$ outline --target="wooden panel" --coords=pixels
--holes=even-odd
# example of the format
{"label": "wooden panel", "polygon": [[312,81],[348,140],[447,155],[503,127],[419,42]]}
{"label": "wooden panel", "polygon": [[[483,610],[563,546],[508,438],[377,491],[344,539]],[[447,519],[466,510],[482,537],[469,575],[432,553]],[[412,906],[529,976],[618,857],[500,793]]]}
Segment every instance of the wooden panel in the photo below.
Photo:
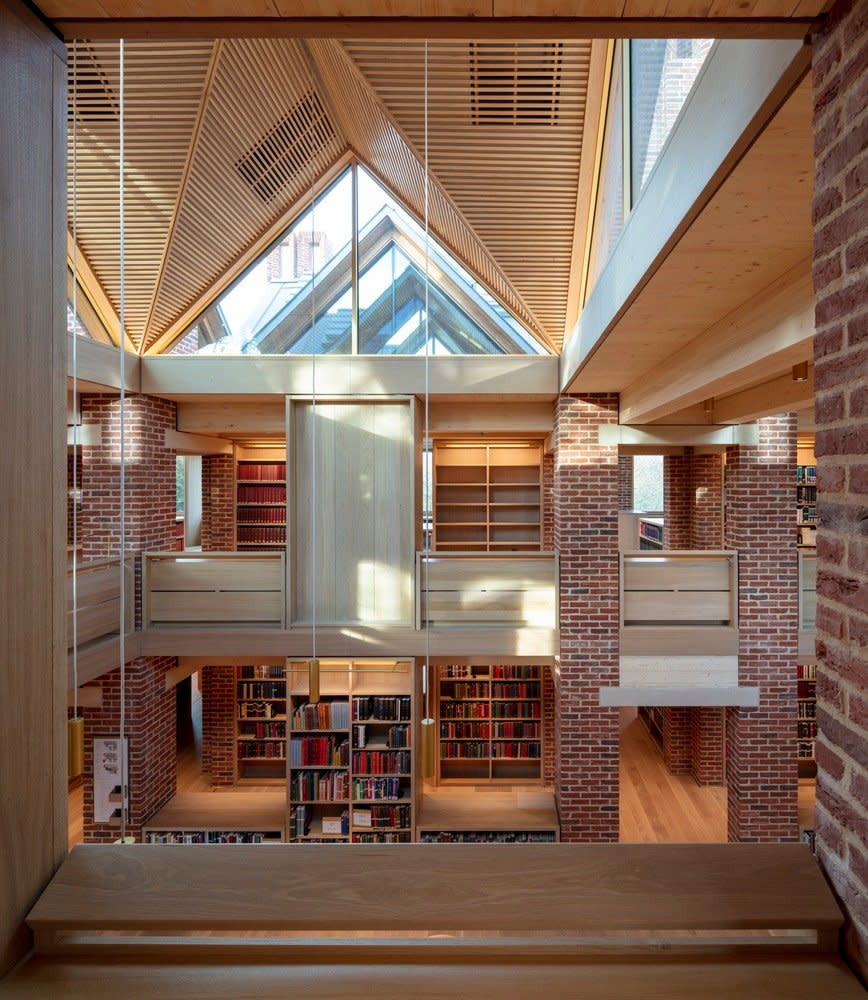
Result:
{"label": "wooden panel", "polygon": [[704,560],[698,557],[688,560],[668,557],[661,554],[653,561],[624,558],[624,589],[632,591],[650,590],[657,591],[728,591],[730,584],[730,559],[714,559]]}
{"label": "wooden panel", "polygon": [[241,622],[281,623],[283,615],[282,592],[268,593],[183,592],[175,591],[170,593],[152,592],[149,596],[150,626],[156,627],[163,623],[199,623],[208,622],[223,623],[228,626]]}
{"label": "wooden panel", "polygon": [[730,620],[731,601],[729,592],[662,592],[640,591],[636,592],[625,592],[623,614],[625,624],[657,622],[664,623],[693,622],[709,622],[722,625]]}
{"label": "wooden panel", "polygon": [[[76,591],[79,608],[102,602],[118,595],[119,591],[119,563],[115,560],[102,562],[97,565],[87,564],[79,565],[77,573]],[[68,576],[67,601],[67,608],[71,609],[73,604],[71,572]]]}
{"label": "wooden panel", "polygon": [[413,417],[408,400],[389,402],[320,402],[315,409],[307,402],[294,402],[290,430],[293,495],[290,502],[292,523],[291,562],[293,612],[295,622],[342,623],[411,623],[413,616],[413,593],[415,482]]}
{"label": "wooden panel", "polygon": [[152,557],[148,559],[148,584],[153,591],[185,591],[206,590],[241,591],[278,591],[282,589],[282,560],[279,555],[267,559],[247,558],[223,559],[209,554],[200,559],[194,558],[162,559]]}
{"label": "wooden panel", "polygon": [[[119,596],[99,603],[92,603],[78,610],[77,633],[78,644],[83,644],[97,638],[119,632],[120,628],[120,605]],[[67,638],[68,646],[72,649],[73,641],[73,612],[69,611],[67,615]]]}
{"label": "wooden panel", "polygon": [[738,653],[739,633],[736,627],[705,624],[701,626],[633,626],[620,629],[620,654],[625,655],[734,655]]}
{"label": "wooden panel", "polygon": [[738,687],[738,657],[734,655],[726,656],[695,655],[691,656],[651,656],[621,655],[620,661],[619,686],[635,685],[644,686],[696,688],[713,687]]}
{"label": "wooden panel", "polygon": [[0,681],[0,726],[5,744],[0,763],[3,806],[0,810],[0,976],[30,947],[23,916],[66,852],[66,752],[65,533],[66,462],[65,429],[65,225],[64,169],[65,50],[56,38],[22,3],[4,3],[0,5],[0,189],[4,208],[0,237],[0,300],[3,304],[3,361],[0,365],[0,420],[8,439],[1,462],[3,498],[0,508],[3,572],[0,576],[0,619],[3,631],[4,664]]}
{"label": "wooden panel", "polygon": [[543,587],[553,588],[556,584],[556,563],[554,557],[546,555],[533,559],[511,556],[498,558],[483,556],[449,558],[440,555],[427,558],[428,587],[432,590],[459,590],[472,589],[490,592],[524,590]]}

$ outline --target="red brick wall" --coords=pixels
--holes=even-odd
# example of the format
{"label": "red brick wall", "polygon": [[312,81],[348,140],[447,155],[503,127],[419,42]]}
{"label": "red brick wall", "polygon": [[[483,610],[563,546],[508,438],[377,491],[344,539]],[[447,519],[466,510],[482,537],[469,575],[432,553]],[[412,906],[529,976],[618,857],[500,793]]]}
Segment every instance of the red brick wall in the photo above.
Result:
{"label": "red brick wall", "polygon": [[633,491],[634,487],[633,464],[633,456],[629,455],[619,456],[618,463],[618,510],[623,511],[632,511],[634,504]]}
{"label": "red brick wall", "polygon": [[[177,659],[169,657],[135,659],[125,665],[125,717],[124,731],[128,740],[129,812],[126,834],[141,840],[141,825],[171,798],[175,790],[176,762],[175,688],[165,689],[166,672],[177,665]],[[85,721],[84,818],[84,842],[110,842],[120,836],[120,827],[94,822],[93,779],[93,738],[116,737],[120,734],[120,671],[119,667],[88,686],[99,686],[102,691],[102,706],[98,709],[81,707],[78,711]]]}
{"label": "red brick wall", "polygon": [[214,785],[230,785],[235,783],[235,715],[236,711],[235,682],[236,667],[232,666],[214,665],[202,668],[202,770]]}
{"label": "red brick wall", "polygon": [[599,427],[618,422],[618,396],[609,393],[559,397],[555,413],[555,546],[560,556],[560,676],[558,688],[557,777],[556,787],[562,838],[568,841],[617,841],[619,834],[619,710],[599,707],[599,686],[618,684],[618,447],[598,443]]}
{"label": "red brick wall", "polygon": [[554,456],[550,451],[543,456],[542,469],[542,546],[544,551],[551,552],[554,548],[554,521],[553,498],[554,476]]}
{"label": "red brick wall", "polygon": [[691,738],[691,709],[686,707],[674,707],[666,706],[663,711],[664,722],[663,729],[663,751],[664,761],[670,773],[675,774],[690,774],[692,769],[691,754],[692,747]]}
{"label": "red brick wall", "polygon": [[664,549],[686,549],[690,547],[691,523],[690,473],[691,469],[692,449],[686,449],[686,455],[666,455],[663,462],[664,480]]}
{"label": "red brick wall", "polygon": [[556,772],[555,705],[555,694],[551,668],[543,666],[542,671],[543,717],[543,777],[547,785],[554,785]]}
{"label": "red brick wall", "polygon": [[202,516],[201,543],[204,551],[233,551],[235,547],[235,459],[228,455],[202,456]]}
{"label": "red brick wall", "polygon": [[693,452],[691,463],[691,499],[692,503],[690,539],[688,547],[700,550],[714,550],[723,548],[723,463],[721,454],[697,454]]}
{"label": "red brick wall", "polygon": [[868,674],[868,501],[868,238],[865,233],[868,208],[868,4],[848,0],[834,7],[814,41],[814,139],[817,162],[814,199],[814,282],[816,293],[815,379],[819,502],[817,668],[818,726],[817,854],[850,918],[845,938],[848,955],[868,980],[868,698],[865,693]]}
{"label": "red brick wall", "polygon": [[690,755],[691,765],[690,770],[698,785],[721,785],[726,783],[725,760],[725,714],[723,709],[715,707],[690,708]]}
{"label": "red brick wall", "polygon": [[729,839],[739,841],[783,842],[798,838],[797,801],[796,712],[793,684],[797,660],[797,558],[793,522],[793,471],[796,461],[796,417],[792,414],[758,420],[759,446],[728,448],[725,545],[739,551],[739,684],[760,687],[760,705],[754,709],[728,709],[727,717]]}

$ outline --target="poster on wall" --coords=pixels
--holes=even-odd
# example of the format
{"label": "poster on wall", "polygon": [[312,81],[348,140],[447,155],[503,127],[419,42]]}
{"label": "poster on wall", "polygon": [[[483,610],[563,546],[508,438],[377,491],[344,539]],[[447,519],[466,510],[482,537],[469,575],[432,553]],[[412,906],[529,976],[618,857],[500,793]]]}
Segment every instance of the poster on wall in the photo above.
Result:
{"label": "poster on wall", "polygon": [[[121,753],[121,739],[114,737],[107,738],[94,738],[93,743],[93,769],[94,821],[98,823],[120,822],[121,814],[121,790],[123,785],[124,793],[124,805],[129,816],[128,762],[129,754],[129,741],[124,739],[124,754]],[[123,777],[120,775],[123,762]]]}

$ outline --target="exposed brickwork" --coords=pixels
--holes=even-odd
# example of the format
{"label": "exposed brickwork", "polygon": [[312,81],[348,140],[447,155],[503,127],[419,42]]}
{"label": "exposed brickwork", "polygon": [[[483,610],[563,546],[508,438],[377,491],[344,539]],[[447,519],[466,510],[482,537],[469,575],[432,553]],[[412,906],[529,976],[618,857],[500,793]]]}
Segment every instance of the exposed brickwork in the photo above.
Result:
{"label": "exposed brickwork", "polygon": [[543,666],[542,670],[543,714],[543,777],[546,784],[553,785],[555,781],[556,767],[555,712],[555,694],[551,669]]}
{"label": "exposed brickwork", "polygon": [[691,751],[692,747],[691,738],[691,710],[686,707],[676,707],[666,706],[663,711],[664,720],[663,731],[663,751],[664,761],[670,773],[675,774],[690,774],[692,770]]}
{"label": "exposed brickwork", "polygon": [[78,449],[74,456],[71,450],[67,455],[67,546],[74,545],[74,529],[80,534],[81,526],[74,523],[75,495],[74,491],[80,489],[82,476],[82,458],[80,449]]}
{"label": "exposed brickwork", "polygon": [[760,703],[757,709],[729,709],[727,715],[729,839],[739,841],[779,842],[798,838],[797,802],[796,707],[792,682],[797,662],[797,557],[792,520],[793,470],[796,460],[796,418],[793,414],[760,419],[758,447],[732,447],[727,450],[726,546],[739,551],[739,683],[760,688]]}
{"label": "exposed brickwork", "polygon": [[197,354],[199,349],[198,334],[198,328],[194,327],[188,334],[176,342],[168,353],[172,355],[183,355],[187,356]]}
{"label": "exposed brickwork", "polygon": [[554,548],[554,513],[553,500],[554,478],[554,456],[550,451],[543,456],[542,471],[542,546],[544,551],[551,552]]}
{"label": "exposed brickwork", "polygon": [[685,455],[666,455],[663,462],[664,478],[664,514],[663,545],[664,549],[686,549],[690,547],[691,530],[690,473],[691,469],[692,449],[685,449]]}
{"label": "exposed brickwork", "polygon": [[825,21],[813,48],[814,138],[817,163],[814,199],[814,283],[816,294],[815,379],[819,500],[817,646],[818,743],[817,848],[819,860],[847,911],[846,950],[868,981],[868,700],[865,693],[868,682],[868,440],[868,239],[865,222],[868,214],[868,6],[863,1],[837,3]]}
{"label": "exposed brickwork", "polygon": [[235,783],[235,719],[236,709],[235,686],[235,666],[213,665],[202,668],[202,770],[214,785],[230,785]]}
{"label": "exposed brickwork", "polygon": [[618,458],[618,511],[632,511],[634,506],[633,488],[634,490],[633,455],[623,455]]}
{"label": "exposed brickwork", "polygon": [[726,783],[725,758],[725,711],[717,707],[690,708],[690,770],[698,785],[721,785]]}
{"label": "exposed brickwork", "polygon": [[723,548],[723,468],[722,455],[717,453],[707,454],[698,454],[694,451],[691,458],[691,474],[690,485],[692,506],[691,515],[691,525],[689,547],[700,550],[714,550]]}
{"label": "exposed brickwork", "polygon": [[599,707],[599,686],[618,684],[618,447],[598,443],[599,426],[618,422],[618,397],[609,393],[559,397],[555,413],[555,547],[560,556],[560,622],[561,656],[558,692],[558,745],[556,786],[562,838],[568,841],[617,841],[619,833],[619,710]]}
{"label": "exposed brickwork", "polygon": [[230,455],[202,456],[202,514],[201,543],[204,551],[233,551],[235,547],[235,459]]}
{"label": "exposed brickwork", "polygon": [[[172,551],[175,547],[176,452],[164,446],[165,432],[176,427],[176,403],[138,394],[126,399],[125,464],[125,550],[137,556],[146,551]],[[79,524],[84,560],[117,557],[120,551],[119,509],[120,501],[120,405],[118,396],[87,395],[80,397],[83,424],[102,424],[102,444],[82,448],[82,503]],[[136,624],[141,622],[140,576],[141,560],[136,558]]]}
{"label": "exposed brickwork", "polygon": [[[140,840],[142,824],[169,800],[175,792],[176,739],[175,690],[165,688],[166,672],[177,665],[175,657],[137,658],[125,665],[125,714],[124,731],[128,740],[129,812],[126,834]],[[84,842],[111,842],[121,834],[118,826],[94,822],[93,777],[93,739],[101,737],[118,737],[120,730],[120,668],[102,676],[92,684],[102,689],[102,706],[98,709],[81,707],[78,711],[85,721],[84,818]]]}

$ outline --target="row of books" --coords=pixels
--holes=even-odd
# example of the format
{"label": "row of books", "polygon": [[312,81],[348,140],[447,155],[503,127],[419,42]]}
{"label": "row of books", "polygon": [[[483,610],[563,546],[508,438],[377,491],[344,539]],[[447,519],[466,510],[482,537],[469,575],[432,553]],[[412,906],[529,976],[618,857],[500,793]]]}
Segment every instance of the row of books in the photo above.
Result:
{"label": "row of books", "polygon": [[817,499],[817,485],[799,485],[797,488],[797,503],[816,503]]}
{"label": "row of books", "polygon": [[237,754],[239,759],[285,759],[285,741],[251,740],[242,740],[237,742]]}
{"label": "row of books", "polygon": [[238,684],[238,698],[255,700],[262,699],[284,699],[286,691],[285,681],[252,681],[240,680]]}
{"label": "row of books", "polygon": [[554,831],[422,831],[418,840],[423,843],[542,843],[555,842],[556,838]]}
{"label": "row of books", "polygon": [[492,683],[491,693],[492,699],[497,699],[501,698],[512,699],[517,698],[521,699],[534,698],[539,698],[540,694],[540,688],[539,683],[527,682],[513,682],[509,683],[501,682]]}
{"label": "row of books", "polygon": [[352,778],[352,797],[357,800],[378,800],[397,799],[402,796],[403,791],[401,778],[393,776],[381,777]]}
{"label": "row of books", "polygon": [[286,498],[286,485],[261,486],[257,485],[239,485],[238,490],[238,503],[285,504]]}
{"label": "row of books", "polygon": [[239,668],[239,678],[247,680],[285,679],[285,665],[264,664],[262,665],[244,665]]}
{"label": "row of books", "polygon": [[533,739],[539,737],[539,723],[535,721],[511,721],[509,722],[499,722],[494,724],[494,739]]}
{"label": "row of books", "polygon": [[145,844],[254,844],[272,841],[279,841],[280,837],[277,832],[248,832],[228,831],[224,832],[212,831],[150,831],[145,834]]}
{"label": "row of books", "polygon": [[261,462],[253,462],[241,461],[238,466],[238,480],[261,480],[265,481],[282,480],[286,479],[286,463],[281,461]]}
{"label": "row of books", "polygon": [[816,720],[816,701],[804,701],[798,703],[798,718],[801,720]]}
{"label": "row of books", "polygon": [[[391,725],[385,733],[386,746],[390,748],[399,748],[411,746],[410,728],[408,724]],[[354,723],[353,727],[352,738],[354,748],[362,749],[366,747],[368,739],[368,725],[364,723]],[[382,735],[378,726],[374,732],[376,737],[381,739]]]}
{"label": "row of books", "polygon": [[252,736],[259,739],[272,738],[276,738],[285,739],[286,733],[286,721],[268,722],[256,720],[252,720],[248,722],[242,722],[240,727],[241,731],[239,735],[244,736]]}
{"label": "row of books", "polygon": [[796,467],[796,479],[797,483],[816,481],[816,466],[812,465],[801,465]]}
{"label": "row of books", "polygon": [[239,542],[258,544],[283,544],[286,540],[286,525],[238,525],[238,538]]}
{"label": "row of books", "polygon": [[815,680],[816,672],[816,668],[815,664],[797,664],[797,675],[799,680]]}
{"label": "row of books", "polygon": [[380,751],[360,750],[354,752],[352,756],[352,769],[355,774],[401,774],[410,775],[411,757],[409,750],[392,750]]}
{"label": "row of books", "polygon": [[332,766],[336,767],[347,766],[349,762],[349,742],[346,738],[331,736],[310,736],[302,738],[294,738],[290,740],[290,765],[293,769],[308,766]]}
{"label": "row of books", "polygon": [[491,734],[490,722],[440,721],[440,735],[442,739],[489,739]]}
{"label": "row of books", "polygon": [[440,667],[440,673],[441,679],[459,679],[470,678],[474,676],[473,670],[476,669],[468,664],[449,664]]}
{"label": "row of books", "polygon": [[797,734],[799,739],[816,739],[818,728],[816,720],[804,720],[800,719],[797,724],[798,730]]}
{"label": "row of books", "polygon": [[457,742],[442,740],[440,744],[440,755],[442,759],[487,759],[490,755],[491,745],[489,741],[469,741]]}
{"label": "row of books", "polygon": [[391,831],[378,833],[353,833],[352,838],[352,843],[363,844],[371,844],[384,843],[388,844],[397,843],[411,843],[411,833],[408,831],[401,832]]}
{"label": "row of books", "polygon": [[797,697],[801,699],[803,698],[808,699],[816,697],[816,682],[812,680],[799,680],[797,683]]}
{"label": "row of books", "polygon": [[239,524],[246,523],[255,523],[266,522],[278,524],[286,524],[286,512],[284,508],[276,506],[256,507],[248,507],[239,507],[237,514],[237,520]]}
{"label": "row of books", "polygon": [[302,770],[293,773],[291,783],[291,798],[296,801],[346,801],[349,797],[350,784],[348,772],[344,770],[324,771]]}
{"label": "row of books", "polygon": [[541,702],[537,701],[507,702],[492,702],[491,713],[494,719],[541,719]]}
{"label": "row of books", "polygon": [[491,669],[493,678],[498,679],[514,679],[535,680],[539,678],[539,667],[535,665],[494,665]]}
{"label": "row of books", "polygon": [[411,721],[411,700],[409,695],[403,696],[353,696],[353,721],[365,721],[373,719],[385,721]]}
{"label": "row of books", "polygon": [[805,525],[816,524],[818,519],[816,505],[797,507],[797,524],[801,524]]}
{"label": "row of books", "polygon": [[487,698],[489,695],[489,681],[474,681],[472,682],[457,682],[446,688],[441,690],[442,696],[458,699],[470,699]]}
{"label": "row of books", "polygon": [[352,820],[353,826],[358,826],[376,828],[410,828],[412,821],[410,804],[401,805],[380,805],[362,809],[354,808],[352,812]]}
{"label": "row of books", "polygon": [[489,719],[490,707],[488,701],[440,701],[440,717],[447,719]]}
{"label": "row of books", "polygon": [[242,701],[238,703],[238,714],[241,719],[270,719],[276,716],[282,716],[284,713],[284,705],[279,701]]}
{"label": "row of books", "polygon": [[322,701],[316,703],[304,703],[300,705],[293,711],[292,720],[292,729],[297,730],[326,729],[349,729],[349,713],[347,701],[336,701],[332,702]]}
{"label": "row of books", "polygon": [[521,742],[492,742],[492,756],[494,758],[519,759],[541,759],[541,744],[537,741],[523,741]]}
{"label": "row of books", "polygon": [[813,759],[815,751],[814,740],[799,740],[797,747],[797,753],[799,758],[806,759]]}

